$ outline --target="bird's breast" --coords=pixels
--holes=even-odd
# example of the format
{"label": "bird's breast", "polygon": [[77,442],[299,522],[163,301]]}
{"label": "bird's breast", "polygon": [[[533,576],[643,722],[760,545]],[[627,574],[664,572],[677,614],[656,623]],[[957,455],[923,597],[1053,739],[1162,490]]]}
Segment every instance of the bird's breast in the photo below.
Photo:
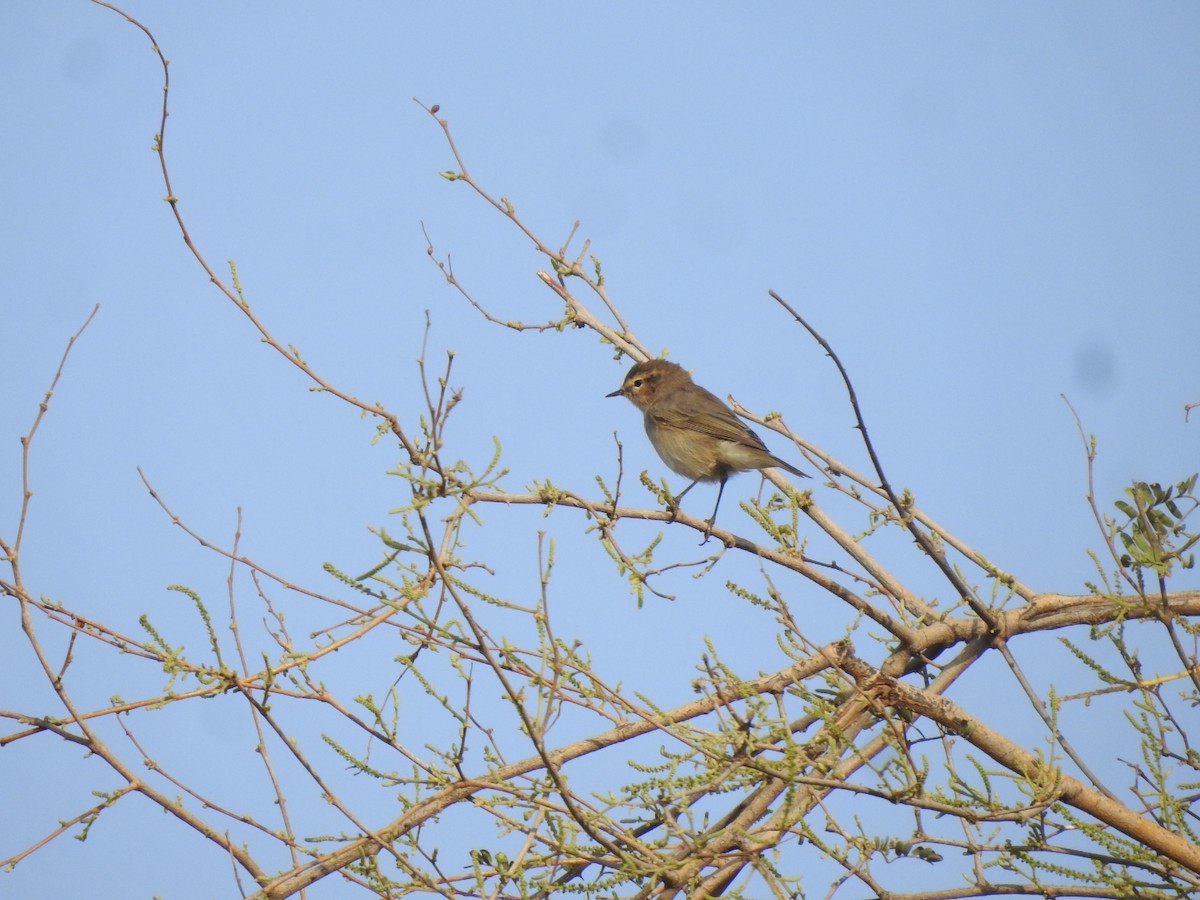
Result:
{"label": "bird's breast", "polygon": [[722,463],[722,446],[730,444],[699,431],[660,423],[647,413],[645,417],[645,426],[647,434],[656,451],[667,466],[677,473],[693,480],[718,480],[728,475],[728,467]]}

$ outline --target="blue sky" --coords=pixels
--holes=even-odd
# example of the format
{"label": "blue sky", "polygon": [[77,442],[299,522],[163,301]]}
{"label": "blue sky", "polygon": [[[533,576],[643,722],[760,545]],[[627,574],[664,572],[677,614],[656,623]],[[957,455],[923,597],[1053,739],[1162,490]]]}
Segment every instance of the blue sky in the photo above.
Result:
{"label": "blue sky", "polygon": [[[613,430],[623,439],[627,471],[665,475],[628,403],[604,399],[626,371],[588,333],[518,334],[488,325],[446,286],[426,255],[421,225],[478,299],[503,318],[548,320],[559,306],[532,273],[545,264],[502,218],[437,173],[454,163],[437,128],[410,98],[439,104],[474,175],[553,246],[578,222],[604,267],[611,295],[643,342],[689,367],[703,385],[761,411],[780,409],[797,432],[857,467],[866,464],[830,363],[766,296],[776,289],[833,343],[852,376],[890,476],[938,520],[1039,589],[1073,592],[1095,574],[1084,548],[1100,546],[1086,499],[1085,458],[1064,393],[1099,440],[1096,491],[1105,505],[1133,478],[1173,482],[1197,470],[1200,421],[1183,422],[1183,404],[1200,400],[1194,345],[1200,298],[1200,7],[1188,3],[630,4],[365,4],[335,15],[318,4],[130,3],[124,8],[150,26],[172,64],[167,150],[180,207],[201,250],[218,269],[233,258],[254,310],[335,384],[415,418],[420,406],[415,366],[428,310],[430,360],[455,352],[453,381],[465,392],[450,435],[477,458],[499,437],[513,491],[541,478],[584,493],[614,470]],[[102,310],[75,349],[35,445],[24,576],[39,592],[133,625],[143,611],[171,620],[174,581],[220,597],[226,568],[172,527],[139,483],[137,465],[192,528],[227,543],[242,507],[244,552],[286,576],[332,590],[320,564],[361,571],[378,558],[368,525],[386,525],[404,485],[384,474],[399,458],[395,447],[369,444],[374,429],[274,357],[190,259],[170,217],[153,153],[162,75],[143,35],[103,8],[75,3],[5,5],[0,14],[4,139],[0,151],[4,350],[0,355],[0,533],[12,538],[20,499],[20,445],[67,341],[97,302]],[[662,689],[685,692],[705,635],[723,631],[719,579],[680,622],[681,601],[638,609],[616,584],[602,600],[564,589],[563,626],[586,635],[614,677],[643,678],[656,648],[629,635],[677,634],[678,679]],[[544,527],[564,546],[566,578],[611,571],[570,515],[494,514],[500,532],[479,539],[516,562],[497,585],[515,591],[537,572],[531,531]],[[66,871],[97,872],[91,841],[47,850]],[[731,527],[759,481],[748,474],[730,484],[721,519]],[[813,639],[838,637],[846,621],[827,605],[814,612]],[[17,888],[39,882],[37,857],[4,879]],[[14,615],[6,613],[0,649],[21,653]],[[76,811],[67,797],[45,801],[47,824]],[[688,500],[707,511],[712,495],[699,487]],[[0,823],[1,855],[18,840]]]}

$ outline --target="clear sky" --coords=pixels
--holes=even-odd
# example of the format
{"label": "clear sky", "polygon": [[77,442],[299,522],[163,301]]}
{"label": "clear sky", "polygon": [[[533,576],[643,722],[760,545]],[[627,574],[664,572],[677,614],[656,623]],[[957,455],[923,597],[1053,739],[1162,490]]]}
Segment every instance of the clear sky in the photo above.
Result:
{"label": "clear sky", "polygon": [[[766,296],[776,289],[833,343],[851,373],[890,476],[937,519],[1038,589],[1082,592],[1099,539],[1087,504],[1084,454],[1064,393],[1099,440],[1096,491],[1106,505],[1132,478],[1173,482],[1200,468],[1200,414],[1184,423],[1183,404],[1200,400],[1196,345],[1200,295],[1200,6],[1193,3],[473,4],[129,3],[123,7],[151,28],[172,65],[167,151],[181,210],[210,263],[236,260],[247,298],[272,330],[339,386],[414,418],[420,410],[415,368],[428,310],[430,359],[455,351],[453,382],[465,390],[451,436],[478,459],[498,436],[514,492],[538,478],[594,495],[594,475],[614,472],[613,430],[624,440],[627,471],[665,475],[628,403],[605,399],[626,370],[587,333],[518,334],[489,325],[448,288],[428,258],[420,224],[478,298],[503,319],[552,319],[560,306],[532,274],[545,263],[501,216],[437,173],[454,165],[440,132],[411,98],[439,104],[473,173],[550,244],[561,244],[575,220],[604,265],[610,293],[641,340],[692,369],[698,381],[759,411],[780,410],[798,432],[843,460],[866,468],[842,391],[824,354]],[[68,338],[98,302],[102,309],[74,351],[35,446],[24,574],[36,591],[135,628],[142,611],[169,623],[181,600],[163,589],[175,581],[220,598],[227,568],[172,526],[138,481],[137,465],[190,527],[227,544],[242,507],[244,552],[291,579],[333,591],[321,563],[362,571],[379,557],[367,526],[387,525],[404,485],[384,474],[400,456],[350,410],[319,394],[264,346],[188,255],[170,216],[153,153],[162,75],[143,35],[111,12],[79,0],[0,7],[0,311],[0,533],[13,537],[20,498],[20,446]],[[666,696],[684,697],[705,635],[724,631],[720,577],[699,597],[637,606],[615,584],[603,599],[564,589],[561,626],[587,636],[614,677],[657,678]],[[612,572],[579,519],[519,515],[495,548],[520,560],[524,586],[537,571],[532,529],[545,528],[567,548],[566,572]],[[79,792],[111,785],[97,772],[48,795],[24,757],[30,815],[47,828],[78,811]],[[105,844],[96,839],[48,849],[60,871],[90,877],[105,870]],[[216,895],[167,883],[175,844],[138,832],[164,866],[138,889],[183,898]],[[721,520],[748,529],[733,503],[757,491],[757,476],[731,482]],[[36,858],[0,880],[25,897],[47,863]],[[671,633],[679,668],[668,676],[643,636]],[[814,608],[813,639],[839,636],[845,612]],[[0,617],[0,654],[24,653],[11,608]],[[29,832],[0,816],[0,857]],[[20,686],[3,683],[0,708],[20,706]],[[700,487],[687,499],[706,511],[713,495]]]}

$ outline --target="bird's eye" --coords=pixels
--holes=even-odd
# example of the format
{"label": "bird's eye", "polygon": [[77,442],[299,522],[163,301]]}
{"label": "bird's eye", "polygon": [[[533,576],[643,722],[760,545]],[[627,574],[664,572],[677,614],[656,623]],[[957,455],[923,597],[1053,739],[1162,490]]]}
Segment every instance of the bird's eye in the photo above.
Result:
{"label": "bird's eye", "polygon": [[636,389],[640,389],[644,383],[642,379],[638,379],[633,382],[633,387]]}

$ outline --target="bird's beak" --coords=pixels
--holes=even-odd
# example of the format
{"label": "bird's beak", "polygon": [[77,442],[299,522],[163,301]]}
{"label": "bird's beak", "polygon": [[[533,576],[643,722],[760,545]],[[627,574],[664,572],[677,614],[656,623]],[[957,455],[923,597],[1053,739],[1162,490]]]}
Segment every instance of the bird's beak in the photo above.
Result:
{"label": "bird's beak", "polygon": [[605,396],[609,398],[613,397],[622,396],[624,391],[623,387],[618,389],[605,395]]}

